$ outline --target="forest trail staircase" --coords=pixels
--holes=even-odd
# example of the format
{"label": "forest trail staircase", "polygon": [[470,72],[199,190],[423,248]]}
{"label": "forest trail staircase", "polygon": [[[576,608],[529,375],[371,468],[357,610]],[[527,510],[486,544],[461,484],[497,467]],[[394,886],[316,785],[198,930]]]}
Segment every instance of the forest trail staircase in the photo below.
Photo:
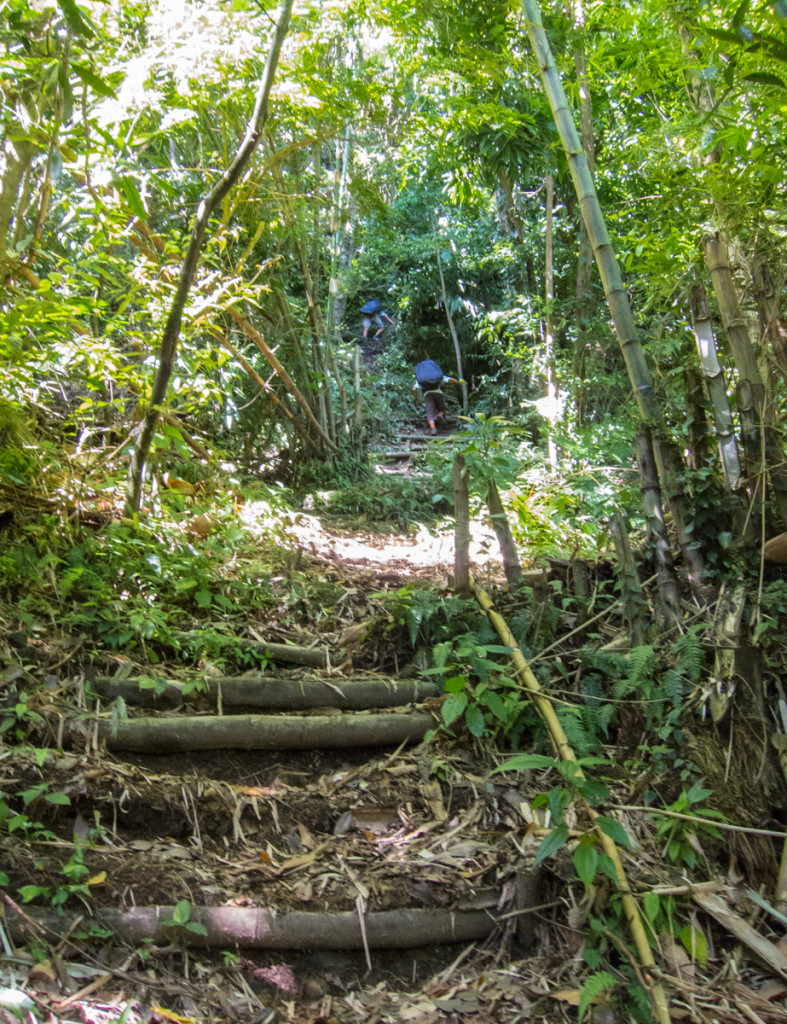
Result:
{"label": "forest trail staircase", "polygon": [[[440,688],[433,681],[368,674],[339,675],[327,650],[265,644],[271,663],[264,672],[203,678],[198,685],[136,677],[98,677],[83,686],[84,715],[61,717],[56,728],[66,755],[48,754],[44,772],[52,789],[70,796],[61,823],[93,836],[83,856],[92,878],[107,878],[90,893],[101,906],[95,920],[128,942],[172,942],[219,949],[362,950],[368,965],[374,949],[422,949],[509,935],[526,944],[531,936],[528,908],[537,904],[531,856],[519,852],[509,836],[528,827],[519,796],[502,780],[493,784],[469,766],[446,787],[433,776],[430,751],[418,745],[439,722]],[[175,907],[187,899],[194,931],[174,923]],[[33,919],[61,930],[68,918],[32,911]],[[10,917],[11,933],[22,938],[26,921]]]}

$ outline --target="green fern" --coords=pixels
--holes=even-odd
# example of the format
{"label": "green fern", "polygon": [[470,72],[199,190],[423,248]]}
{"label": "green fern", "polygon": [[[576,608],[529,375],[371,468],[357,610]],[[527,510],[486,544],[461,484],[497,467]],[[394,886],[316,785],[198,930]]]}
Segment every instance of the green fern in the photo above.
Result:
{"label": "green fern", "polygon": [[663,691],[666,698],[671,703],[673,708],[677,708],[681,706],[686,683],[686,679],[676,671],[673,668],[665,672],[661,680]]}
{"label": "green fern", "polygon": [[578,1021],[581,1022],[582,1018],[594,999],[602,993],[614,987],[618,983],[612,975],[605,971],[600,971],[589,976],[581,988],[578,1012]]}
{"label": "green fern", "polygon": [[631,649],[629,656],[629,667],[628,676],[633,688],[637,683],[650,678],[653,663],[655,655],[654,648],[650,645],[644,645]]}
{"label": "green fern", "polygon": [[684,634],[677,637],[672,646],[672,650],[676,663],[675,667],[677,671],[695,683],[699,680],[700,674],[704,665],[705,657],[704,651],[698,631],[698,627],[693,626]]}

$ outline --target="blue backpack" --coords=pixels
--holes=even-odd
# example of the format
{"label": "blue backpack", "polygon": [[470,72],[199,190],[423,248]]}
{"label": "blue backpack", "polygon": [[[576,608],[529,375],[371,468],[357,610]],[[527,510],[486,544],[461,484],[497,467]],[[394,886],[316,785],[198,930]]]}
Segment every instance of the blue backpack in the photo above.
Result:
{"label": "blue backpack", "polygon": [[443,371],[438,363],[434,360],[428,359],[417,364],[415,368],[415,374],[418,383],[423,390],[438,388],[442,383],[444,375]]}

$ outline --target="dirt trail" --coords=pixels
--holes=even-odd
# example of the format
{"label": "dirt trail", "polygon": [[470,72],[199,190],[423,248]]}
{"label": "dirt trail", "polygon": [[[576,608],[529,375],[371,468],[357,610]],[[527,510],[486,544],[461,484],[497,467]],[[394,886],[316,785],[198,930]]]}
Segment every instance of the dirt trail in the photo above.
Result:
{"label": "dirt trail", "polygon": [[[35,709],[46,725],[38,741],[47,754],[13,748],[3,750],[1,790],[14,796],[28,818],[47,830],[37,844],[9,842],[2,854],[11,892],[37,885],[43,898],[6,907],[6,941],[20,942],[39,930],[44,941],[70,927],[85,910],[78,887],[86,884],[96,921],[115,932],[111,941],[64,948],[66,963],[85,958],[107,977],[82,1003],[83,1019],[106,1019],[113,999],[127,1002],[126,1021],[145,1020],[145,1002],[180,1018],[265,1020],[271,1010],[282,1020],[450,1020],[458,1013],[482,1013],[485,1021],[521,1018],[521,993],[511,982],[508,953],[531,938],[531,920],[520,912],[535,899],[529,879],[531,852],[521,846],[528,822],[508,781],[491,782],[471,743],[422,743],[425,731],[439,725],[439,688],[404,691],[404,681],[418,674],[391,658],[383,631],[343,641],[334,628],[319,636],[311,618],[308,632],[262,637],[330,652],[324,668],[271,662],[264,671],[210,684],[169,689],[167,703],[157,707],[150,690],[123,683],[135,667],[117,658],[113,691],[80,676],[53,683]],[[389,537],[326,528],[316,516],[295,514],[290,525],[310,576],[339,585],[350,629],[374,607],[369,595],[424,577],[440,581],[450,572],[450,535],[419,530],[412,536]],[[0,983],[22,986],[53,1008],[74,996],[80,985],[66,976],[39,978],[21,956],[6,969]],[[131,727],[149,721],[169,731],[155,753],[125,750],[123,714]],[[254,749],[271,722],[294,733],[291,750]],[[263,691],[278,710],[239,705],[229,700],[233,684]],[[371,707],[348,707],[342,694],[353,686],[377,693]],[[376,731],[383,718],[397,724],[417,718],[420,724],[405,737]],[[176,748],[186,725],[201,730],[203,749]],[[290,696],[318,687],[320,705],[308,708]],[[475,991],[471,979],[490,969],[488,998]],[[53,898],[63,902],[62,918],[36,908]],[[361,745],[345,746],[348,726],[361,728]],[[47,802],[47,793],[67,795],[68,806]],[[42,672],[33,662],[23,669],[30,678]],[[247,505],[243,513],[254,526],[255,508]],[[354,670],[352,658],[377,670]],[[138,994],[144,970],[148,996]],[[236,742],[234,730],[242,721],[246,729]],[[213,749],[212,728],[224,736]],[[315,747],[315,722],[323,739]]]}

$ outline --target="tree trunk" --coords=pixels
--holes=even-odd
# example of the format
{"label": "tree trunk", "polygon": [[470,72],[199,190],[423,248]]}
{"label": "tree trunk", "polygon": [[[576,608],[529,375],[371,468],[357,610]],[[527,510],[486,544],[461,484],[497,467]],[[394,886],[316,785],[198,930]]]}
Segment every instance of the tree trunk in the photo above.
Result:
{"label": "tree trunk", "polygon": [[557,471],[557,451],[554,439],[554,425],[557,419],[557,390],[555,382],[554,346],[553,329],[554,279],[553,253],[554,231],[553,225],[554,203],[554,176],[550,170],[545,177],[546,193],[545,269],[545,302],[544,339],[544,354],[546,385],[548,431],[548,459],[553,472]]}
{"label": "tree trunk", "polygon": [[449,306],[440,252],[440,240],[438,232],[438,219],[436,211],[433,215],[433,224],[435,243],[435,252],[440,281],[442,299],[455,351],[458,377],[462,380],[463,415],[468,415],[468,394],[467,385],[464,380],[464,375],[461,351],[457,334]]}
{"label": "tree trunk", "polygon": [[783,283],[778,290],[774,286],[767,263],[764,258],[755,255],[752,266],[752,275],[753,289],[759,312],[762,336],[770,345],[777,365],[785,383],[787,383],[787,325],[781,313],[779,297]]}
{"label": "tree trunk", "polygon": [[617,512],[612,519],[611,532],[616,554],[620,593],[620,598],[628,625],[630,647],[639,647],[645,644],[647,637],[647,630],[643,619],[647,610],[647,601],[643,593],[635,561],[630,547],[628,526],[621,513]]}
{"label": "tree trunk", "polygon": [[[576,342],[573,363],[578,426],[583,426],[584,420],[586,361],[588,338],[587,324],[590,318],[592,297],[591,282],[593,263],[592,247],[581,214],[578,218],[578,246],[575,294],[576,298],[575,310]],[[574,27],[577,34],[577,43],[574,50],[574,62],[579,90],[580,134],[582,146],[590,174],[594,175],[595,163],[595,142],[593,130],[591,87],[587,71],[588,63],[584,48],[584,34],[585,28],[584,11],[580,0],[574,0]]]}
{"label": "tree trunk", "polygon": [[163,333],[157,370],[148,406],[130,464],[126,495],[126,514],[133,515],[139,511],[144,474],[160,412],[174,368],[183,312],[192,283],[211,215],[240,177],[258,145],[268,112],[268,103],[281,48],[287,31],[293,0],[283,0],[280,19],[275,29],[262,79],[258,91],[254,110],[244,138],[232,162],[216,185],[199,204],[176,292]]}
{"label": "tree trunk", "polygon": [[510,586],[517,586],[521,581],[521,568],[510,528],[495,480],[490,480],[488,484],[487,497],[487,503],[493,528],[495,532],[500,548],[506,580]]}
{"label": "tree trunk", "polygon": [[365,714],[297,716],[276,715],[182,716],[155,718],[139,718],[113,723],[107,720],[73,723],[73,739],[78,742],[82,730],[96,731],[98,739],[106,743],[108,749],[156,753],[221,749],[258,750],[317,749],[396,745],[409,742],[420,742],[434,722],[431,714],[422,711],[400,712]]}
{"label": "tree trunk", "polygon": [[464,594],[470,591],[469,549],[470,537],[470,525],[468,475],[463,456],[457,452],[454,458],[453,476],[454,492],[455,540],[455,574],[454,585],[457,592]]}
{"label": "tree trunk", "polygon": [[17,118],[13,116],[6,129],[6,136],[0,152],[0,284],[4,284],[10,272],[11,264],[8,253],[11,241],[10,232],[11,225],[17,210],[20,186],[24,177],[29,170],[36,148]]}

